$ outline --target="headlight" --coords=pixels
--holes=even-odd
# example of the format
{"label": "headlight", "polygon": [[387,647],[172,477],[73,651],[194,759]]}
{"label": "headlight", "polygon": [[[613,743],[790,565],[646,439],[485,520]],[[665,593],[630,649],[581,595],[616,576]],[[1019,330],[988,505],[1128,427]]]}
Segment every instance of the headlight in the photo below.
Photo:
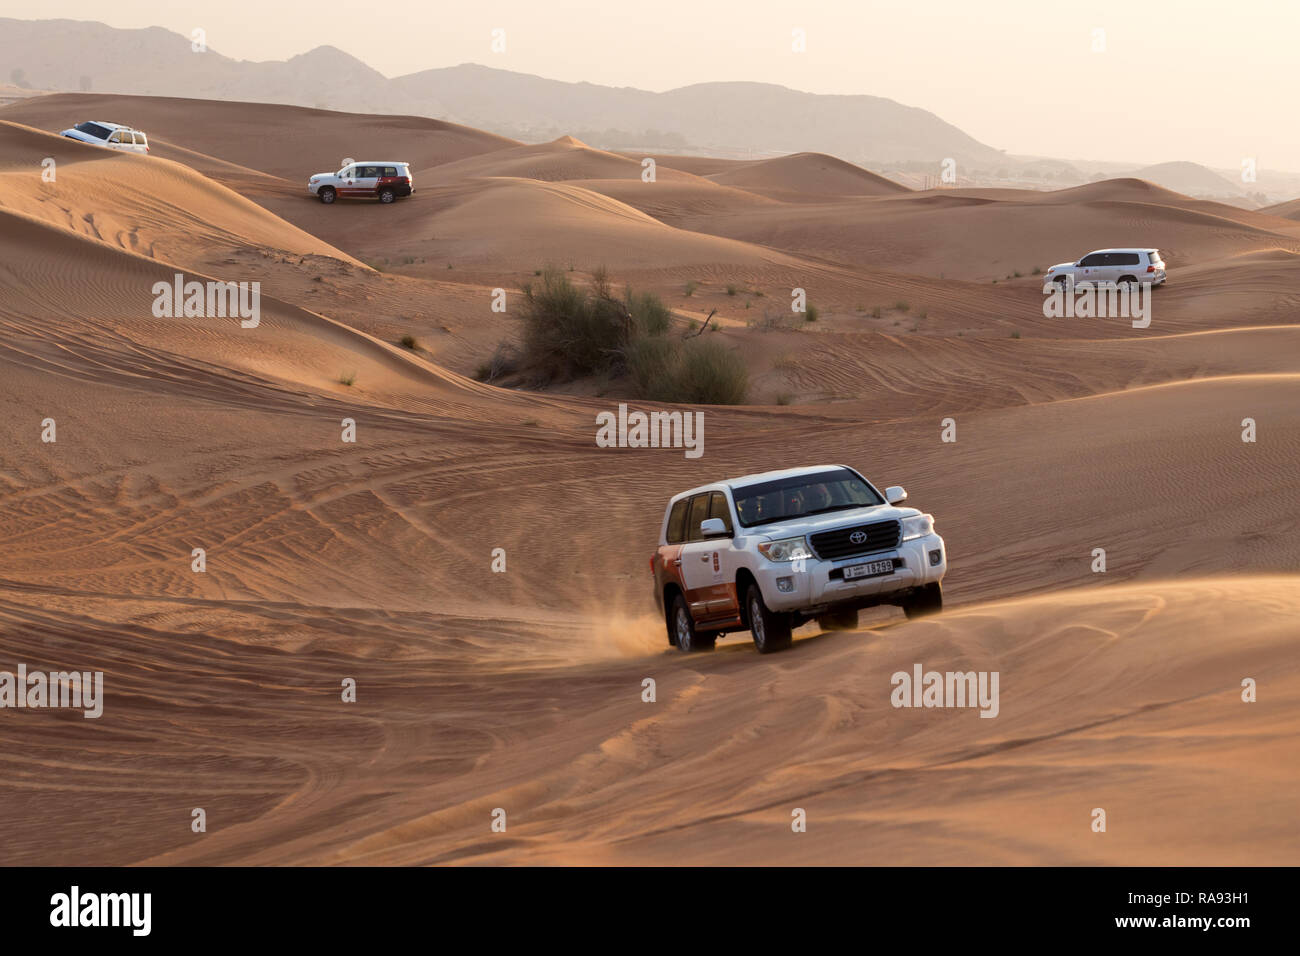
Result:
{"label": "headlight", "polygon": [[782,540],[758,543],[758,550],[769,560],[776,562],[790,562],[795,560],[811,558],[812,556],[805,537],[801,536]]}
{"label": "headlight", "polygon": [[926,536],[933,532],[933,515],[923,514],[902,519],[902,540],[906,541]]}

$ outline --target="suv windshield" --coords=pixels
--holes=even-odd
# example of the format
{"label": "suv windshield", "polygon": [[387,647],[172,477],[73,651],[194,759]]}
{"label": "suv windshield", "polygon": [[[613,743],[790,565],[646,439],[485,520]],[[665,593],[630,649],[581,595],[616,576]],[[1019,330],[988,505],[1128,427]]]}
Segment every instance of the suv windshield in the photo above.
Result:
{"label": "suv windshield", "polygon": [[76,130],[82,132],[100,139],[106,139],[110,134],[110,130],[93,122],[83,122],[75,127]]}
{"label": "suv windshield", "polygon": [[879,505],[885,502],[872,487],[848,469],[839,468],[816,473],[775,480],[732,489],[738,518],[742,526],[749,527],[826,512]]}

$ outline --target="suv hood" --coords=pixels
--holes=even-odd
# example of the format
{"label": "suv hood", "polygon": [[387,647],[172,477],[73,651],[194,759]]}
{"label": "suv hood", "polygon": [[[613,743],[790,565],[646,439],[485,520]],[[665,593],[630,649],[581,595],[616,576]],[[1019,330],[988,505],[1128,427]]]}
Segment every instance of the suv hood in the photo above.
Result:
{"label": "suv hood", "polygon": [[885,504],[849,510],[837,511],[758,526],[744,530],[766,540],[777,540],[866,524],[878,521],[894,519],[898,520],[922,514],[918,509]]}

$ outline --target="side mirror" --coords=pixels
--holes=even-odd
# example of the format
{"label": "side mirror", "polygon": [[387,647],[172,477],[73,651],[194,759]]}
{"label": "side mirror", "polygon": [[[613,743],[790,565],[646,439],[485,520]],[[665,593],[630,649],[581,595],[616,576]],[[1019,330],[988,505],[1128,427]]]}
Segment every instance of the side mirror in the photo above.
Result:
{"label": "side mirror", "polygon": [[889,486],[885,492],[885,497],[889,504],[897,504],[907,499],[907,493],[902,486]]}
{"label": "side mirror", "polygon": [[702,521],[700,527],[700,532],[703,537],[707,538],[721,536],[725,536],[727,532],[724,522],[720,519],[716,518],[707,518]]}

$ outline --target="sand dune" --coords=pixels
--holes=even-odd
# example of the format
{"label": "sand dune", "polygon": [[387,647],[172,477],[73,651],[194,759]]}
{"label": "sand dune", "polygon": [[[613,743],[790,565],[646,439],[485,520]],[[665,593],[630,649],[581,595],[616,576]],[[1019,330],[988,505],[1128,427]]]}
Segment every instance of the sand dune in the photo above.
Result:
{"label": "sand dune", "polygon": [[1300,199],[1296,199],[1263,208],[1260,212],[1288,219],[1300,219]]}
{"label": "sand dune", "polygon": [[339,169],[345,156],[357,159],[401,159],[417,170],[476,154],[519,145],[512,139],[425,117],[400,117],[338,112],[269,104],[194,100],[164,97],[65,93],[22,100],[0,109],[0,118],[56,133],[89,118],[121,123],[148,132],[152,144],[155,139],[249,167],[299,184],[318,171]]}
{"label": "sand dune", "polygon": [[[1295,864],[1300,855],[1291,820],[1299,737],[1300,504],[1293,481],[1300,450],[1300,235],[1277,209],[1251,213],[1126,179],[1059,191],[894,189],[868,172],[813,154],[752,162],[661,156],[656,183],[641,182],[639,158],[592,150],[571,138],[531,147],[435,121],[193,101],[83,95],[34,98],[0,109],[0,457],[0,665],[104,670],[105,715],[7,710],[0,724],[0,818],[11,863],[300,864],[556,863]],[[670,651],[649,597],[646,564],[668,496],[703,481],[779,463],[849,462],[935,516],[951,555],[944,616],[906,623],[894,608],[865,613],[856,632],[799,631],[792,651],[761,659],[743,634],[700,656]],[[661,291],[681,325],[716,308],[714,340],[742,355],[751,372],[750,406],[706,407],[706,455],[596,448],[593,416],[629,399],[620,381],[578,382],[557,390],[496,389],[469,376],[500,340],[518,337],[517,290],[548,262],[584,283],[603,264],[615,283]],[[1172,269],[1149,326],[1045,319],[1038,267],[1127,243],[1162,247]],[[346,137],[417,164],[417,195],[394,205],[312,202],[300,180]],[[891,674],[914,667],[1000,673],[1000,715],[891,707]],[[261,282],[261,321],[153,315],[154,286],[179,270],[199,280]],[[134,122],[155,134],[150,157],[113,154],[42,133],[90,116]],[[822,309],[816,323],[787,312],[796,286]],[[90,830],[113,839],[60,843],[48,834]],[[495,287],[512,293],[506,314],[489,308]],[[208,833],[189,830],[194,806],[208,811]],[[1245,677],[1259,681],[1259,703],[1240,701]],[[794,807],[808,811],[808,833],[790,832]],[[495,807],[508,811],[507,834],[488,829]],[[1107,809],[1107,833],[1090,831],[1092,808]],[[657,703],[641,702],[642,678],[657,680]],[[357,703],[339,701],[346,677],[358,681]],[[44,419],[57,421],[57,443],[39,441]],[[45,156],[57,160],[57,182],[40,180]],[[956,420],[957,442],[940,441],[943,419]]]}
{"label": "sand dune", "polygon": [[776,197],[798,198],[836,196],[879,196],[910,192],[907,188],[876,174],[833,157],[816,153],[801,153],[793,155],[746,163],[710,174],[708,178],[723,185],[729,185]]}

